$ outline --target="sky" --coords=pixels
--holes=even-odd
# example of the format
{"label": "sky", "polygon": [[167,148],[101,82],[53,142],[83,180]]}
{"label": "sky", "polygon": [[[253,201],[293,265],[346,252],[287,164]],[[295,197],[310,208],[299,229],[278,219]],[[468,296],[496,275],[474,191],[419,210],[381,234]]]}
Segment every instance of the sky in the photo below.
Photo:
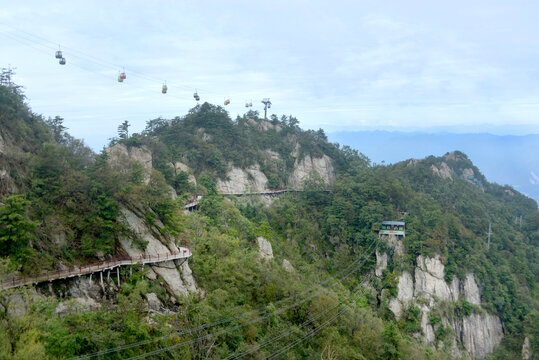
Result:
{"label": "sky", "polygon": [[[539,134],[539,1],[460,1],[271,1],[267,2],[249,1],[19,1],[3,0],[0,15],[0,67],[15,67],[15,82],[23,86],[32,110],[47,117],[62,116],[70,132],[98,151],[117,133],[117,126],[126,119],[132,124],[131,131],[140,132],[150,118],[184,116],[196,103],[192,95],[196,88],[202,100],[221,105],[227,97],[232,102],[226,107],[232,118],[245,113],[245,101],[253,102],[253,109],[263,113],[262,98],[270,98],[273,104],[270,113],[292,115],[298,118],[303,128],[336,131],[378,130],[476,132],[499,134]],[[64,66],[59,65],[53,54],[60,47],[68,63]],[[117,83],[118,72],[126,70],[127,80]],[[169,91],[161,95],[161,86],[166,81]]]}

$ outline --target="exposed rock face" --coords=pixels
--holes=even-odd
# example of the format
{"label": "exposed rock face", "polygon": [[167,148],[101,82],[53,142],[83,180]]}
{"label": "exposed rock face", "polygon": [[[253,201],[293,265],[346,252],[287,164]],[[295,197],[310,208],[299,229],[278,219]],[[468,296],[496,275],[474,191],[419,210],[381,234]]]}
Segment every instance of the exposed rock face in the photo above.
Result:
{"label": "exposed rock face", "polygon": [[172,164],[172,165],[175,170],[175,175],[182,171],[187,173],[189,174],[188,178],[188,182],[193,184],[195,185],[197,184],[196,179],[193,174],[193,172],[191,168],[182,162],[176,161],[176,162]]}
{"label": "exposed rock face", "polygon": [[2,314],[9,319],[13,319],[21,317],[27,315],[31,307],[31,304],[39,299],[39,296],[33,287],[26,291],[4,292],[0,293],[0,314]]}
{"label": "exposed rock face", "polygon": [[100,284],[95,280],[95,276],[92,282],[89,276],[84,276],[75,279],[69,283],[69,291],[68,295],[74,298],[78,303],[91,309],[95,309],[99,307],[98,301],[100,301],[103,299],[102,290]]}
{"label": "exposed rock face", "polygon": [[291,263],[286,259],[283,259],[282,265],[285,270],[289,272],[294,272],[295,270],[295,269]]}
{"label": "exposed rock face", "polygon": [[413,285],[413,279],[410,273],[405,271],[399,278],[397,287],[398,291],[397,298],[390,299],[389,308],[394,314],[397,320],[401,318],[403,310],[408,307],[410,303],[413,299],[414,290]]}
{"label": "exposed rock face", "polygon": [[427,298],[434,296],[442,300],[447,300],[451,299],[451,293],[449,288],[444,279],[444,267],[439,256],[432,258],[426,258],[421,255],[417,257],[417,267],[415,271],[415,296]]}
{"label": "exposed rock face", "polygon": [[399,238],[399,236],[394,234],[389,234],[391,235],[384,235],[388,242],[388,245],[394,249],[394,255],[399,256],[404,256],[404,247],[402,242]]}
{"label": "exposed rock face", "polygon": [[429,318],[430,308],[427,306],[423,305],[422,307],[421,305],[421,321],[420,325],[422,329],[424,335],[424,339],[427,344],[433,344],[435,340],[435,336],[434,331],[432,326],[429,322]]}
{"label": "exposed rock face", "polygon": [[528,337],[527,336],[524,340],[522,348],[522,360],[529,360],[531,355],[530,346],[530,342]]}
{"label": "exposed rock face", "polygon": [[[396,318],[400,319],[404,311],[412,304],[419,306],[421,313],[421,327],[425,342],[429,344],[436,344],[435,327],[430,323],[429,315],[439,302],[446,301],[459,301],[459,295],[472,304],[480,306],[480,291],[473,274],[468,274],[461,282],[457,277],[453,277],[450,286],[444,281],[444,266],[439,255],[432,258],[418,256],[413,282],[411,273],[404,271],[398,279],[398,293],[396,298],[390,300],[389,309],[394,313]],[[461,318],[451,314],[447,317],[442,317],[441,322],[444,327],[453,329],[455,336],[454,340],[455,346],[450,350],[457,358],[461,356],[456,340],[459,339],[463,348],[473,357],[480,359],[493,352],[495,348],[501,341],[503,337],[503,328],[500,320],[497,316],[488,314],[485,311]]]}
{"label": "exposed rock face", "polygon": [[273,253],[271,244],[268,240],[263,237],[259,236],[258,238],[257,236],[257,243],[259,250],[259,255],[262,259],[266,260],[270,260],[273,259]]}
{"label": "exposed rock face", "polygon": [[402,305],[396,298],[392,298],[389,303],[388,306],[388,307],[394,314],[396,319],[398,320],[401,318],[403,310]]}
{"label": "exposed rock face", "polygon": [[487,355],[493,352],[495,347],[500,343],[503,337],[503,330],[501,322],[497,316],[486,314],[472,314],[462,319],[462,327],[459,332],[461,335],[462,342],[466,350],[474,357],[482,359]]}
{"label": "exposed rock face", "polygon": [[260,192],[264,191],[268,180],[265,175],[261,172],[258,164],[245,170],[233,167],[227,173],[228,180],[218,179],[216,186],[219,192],[224,193],[234,194],[250,192]]}
{"label": "exposed rock face", "polygon": [[[122,207],[121,212],[125,222],[136,235],[147,243],[145,250],[143,251],[133,245],[130,240],[125,238],[120,241],[122,248],[132,257],[136,257],[161,254],[178,251],[177,246],[169,239],[162,236],[158,230],[148,226],[145,221],[134,212]],[[179,300],[190,292],[196,292],[196,284],[186,260],[175,260],[180,264],[179,268],[179,272],[175,261],[169,261],[157,263],[150,265],[153,272],[163,279],[169,292]],[[155,222],[157,227],[163,226],[159,222]]]}
{"label": "exposed rock face", "polygon": [[383,272],[387,267],[388,256],[386,252],[382,254],[376,248],[376,259],[377,263],[376,266],[375,274],[377,277],[381,277],[383,273]]}
{"label": "exposed rock face", "polygon": [[267,150],[265,151],[269,158],[270,159],[275,161],[280,159],[280,157],[279,153],[269,150]]}
{"label": "exposed rock face", "polygon": [[413,281],[412,277],[410,273],[405,270],[399,278],[398,287],[397,285],[398,290],[398,294],[397,298],[402,304],[406,304],[410,303],[413,299]]}
{"label": "exposed rock face", "polygon": [[55,310],[56,315],[61,318],[75,313],[91,311],[97,311],[100,307],[102,305],[91,298],[87,298],[77,297],[67,301],[59,302]]}
{"label": "exposed rock face", "polygon": [[5,148],[5,142],[1,134],[0,135],[0,154],[4,154]]}
{"label": "exposed rock face", "polygon": [[28,311],[27,303],[23,295],[17,293],[11,294],[13,295],[8,295],[5,300],[5,312],[8,318],[17,318],[26,315]]}
{"label": "exposed rock face", "polygon": [[297,189],[302,189],[305,181],[314,174],[322,179],[326,185],[331,186],[335,183],[335,171],[332,159],[325,155],[319,158],[312,157],[311,155],[307,155],[300,161],[296,160],[294,171],[289,180],[290,187]]}
{"label": "exposed rock face", "polygon": [[474,176],[475,175],[473,169],[469,168],[465,168],[464,170],[463,168],[462,174],[465,178]]}
{"label": "exposed rock face", "polygon": [[459,288],[460,281],[459,280],[456,276],[453,276],[452,281],[450,285],[450,290],[452,298],[452,301],[456,302],[457,301],[458,301],[460,293]]}
{"label": "exposed rock face", "polygon": [[447,163],[443,162],[442,162],[439,168],[434,165],[430,166],[434,174],[439,176],[445,179],[449,179],[452,180],[452,172]]}
{"label": "exposed rock face", "polygon": [[278,124],[273,124],[269,121],[262,119],[258,121],[257,121],[253,119],[249,119],[248,122],[251,125],[256,127],[260,130],[267,131],[273,128],[276,132],[280,132],[283,128]]}
{"label": "exposed rock face", "polygon": [[476,305],[480,305],[480,293],[479,288],[477,285],[473,274],[468,274],[463,282],[463,293],[465,300],[472,304]]}
{"label": "exposed rock face", "polygon": [[152,168],[152,156],[150,150],[144,146],[140,147],[128,147],[123,144],[117,144],[105,150],[109,156],[109,163],[114,170],[121,172],[127,172],[130,168],[130,163],[133,161],[137,161],[142,165],[145,170],[144,182],[148,185]]}
{"label": "exposed rock face", "polygon": [[147,293],[149,294],[145,294],[147,301],[147,306],[149,310],[158,311],[160,311],[163,307],[163,305],[161,301],[160,301],[155,293]]}

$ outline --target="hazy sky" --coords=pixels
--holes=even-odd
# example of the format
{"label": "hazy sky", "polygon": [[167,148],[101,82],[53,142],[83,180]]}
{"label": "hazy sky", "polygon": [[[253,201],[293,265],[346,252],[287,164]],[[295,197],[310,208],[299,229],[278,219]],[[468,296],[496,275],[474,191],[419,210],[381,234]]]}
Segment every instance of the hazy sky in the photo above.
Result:
{"label": "hazy sky", "polygon": [[[327,131],[373,129],[480,131],[496,133],[539,133],[539,1],[265,1],[20,1],[3,1],[0,16],[0,67],[16,67],[16,83],[23,85],[33,111],[48,116],[62,115],[70,132],[98,150],[113,136],[119,123],[129,119],[135,131],[143,130],[146,121],[160,116],[168,118],[184,114],[196,104],[191,94],[197,89],[203,101],[221,104],[228,96],[232,103],[226,107],[232,117],[245,111],[245,100],[252,100],[255,110],[262,110],[261,98],[270,97],[273,103],[272,113],[296,115],[304,128],[322,128]],[[68,64],[61,67],[53,55],[60,44]],[[127,80],[121,85],[115,79],[124,66]],[[164,96],[159,90],[166,79],[170,92]]]}

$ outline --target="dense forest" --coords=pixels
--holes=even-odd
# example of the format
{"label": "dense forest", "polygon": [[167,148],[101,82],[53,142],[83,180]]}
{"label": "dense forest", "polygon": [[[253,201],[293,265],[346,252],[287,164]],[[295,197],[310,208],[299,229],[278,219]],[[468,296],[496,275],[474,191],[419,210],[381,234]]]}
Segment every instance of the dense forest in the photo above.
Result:
{"label": "dense forest", "polygon": [[[463,153],[457,151],[442,157],[406,161],[390,166],[373,165],[366,156],[346,146],[329,143],[323,131],[303,131],[294,116],[272,116],[268,122],[252,111],[233,120],[222,107],[206,103],[198,105],[181,118],[149,120],[143,133],[129,135],[125,125],[111,144],[146,149],[153,155],[150,174],[138,161],[127,164],[123,172],[111,167],[107,151],[97,154],[67,133],[61,117],[45,118],[31,111],[20,88],[11,82],[11,72],[3,71],[0,92],[0,278],[15,274],[27,276],[72,265],[90,264],[122,253],[121,239],[129,239],[142,249],[147,245],[121,218],[121,209],[132,206],[143,210],[146,223],[162,222],[162,235],[175,239],[188,238],[194,255],[188,261],[200,290],[179,300],[169,297],[162,282],[149,280],[147,268],[135,267],[120,287],[103,295],[103,301],[92,307],[79,306],[64,316],[58,316],[59,304],[69,302],[68,288],[75,279],[0,291],[0,359],[64,359],[136,343],[140,344],[105,354],[101,358],[122,359],[156,351],[155,359],[222,359],[284,357],[291,359],[453,359],[448,349],[428,346],[421,340],[418,311],[413,307],[397,321],[381,294],[396,295],[398,273],[415,266],[418,255],[443,257],[447,280],[473,272],[481,285],[481,303],[489,313],[497,314],[503,323],[504,339],[489,359],[518,359],[524,338],[529,337],[533,352],[539,353],[538,259],[539,221],[538,204],[510,187],[490,183]],[[287,188],[288,175],[303,155],[329,156],[335,164],[336,180],[331,189],[315,176],[307,180],[302,192],[290,192],[266,202],[255,198],[226,198],[216,190],[216,180],[226,178],[230,167],[246,168],[257,163],[268,180],[268,189]],[[388,249],[373,230],[389,218],[406,220],[405,259],[388,267],[381,278],[373,276],[376,259],[373,248]],[[273,248],[273,260],[260,259],[257,238],[267,239]],[[154,292],[168,310],[149,313],[146,296]],[[464,300],[452,311],[467,313],[477,310]],[[196,211],[185,212],[184,204],[202,195]],[[435,172],[444,163],[452,173],[468,175],[444,177]],[[193,173],[174,170],[176,161],[187,164]],[[437,341],[450,335],[438,330]],[[492,230],[491,243],[487,244],[489,224]],[[294,266],[289,270],[282,265],[285,260]],[[277,154],[270,162],[267,151]],[[11,304],[19,298],[17,310]]]}

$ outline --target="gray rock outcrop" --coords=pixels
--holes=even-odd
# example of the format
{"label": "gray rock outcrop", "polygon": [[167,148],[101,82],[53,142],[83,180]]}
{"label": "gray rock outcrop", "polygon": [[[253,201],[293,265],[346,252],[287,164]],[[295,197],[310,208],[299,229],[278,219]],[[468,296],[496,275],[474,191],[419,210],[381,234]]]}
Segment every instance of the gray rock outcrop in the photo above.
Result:
{"label": "gray rock outcrop", "polygon": [[528,360],[531,358],[530,343],[529,338],[527,337],[525,337],[522,347],[522,360]]}
{"label": "gray rock outcrop", "polygon": [[[124,238],[120,240],[121,247],[132,257],[148,256],[150,255],[155,256],[178,251],[178,247],[169,239],[165,238],[158,229],[155,229],[147,225],[144,218],[138,215],[133,211],[125,208],[121,208],[121,212],[126,225],[142,240],[147,243],[144,251],[134,246],[130,239]],[[169,291],[178,300],[192,292],[196,292],[196,283],[186,260],[173,260],[151,264],[150,266],[153,272],[163,279],[165,286]],[[157,220],[155,227],[163,226]]]}
{"label": "gray rock outcrop", "polygon": [[442,162],[439,168],[434,165],[431,166],[431,169],[435,175],[437,175],[443,178],[444,179],[448,179],[452,180],[452,171],[447,164],[448,163]]}
{"label": "gray rock outcrop", "polygon": [[149,149],[144,146],[140,147],[127,147],[126,145],[118,143],[113,146],[108,148],[105,150],[109,156],[108,161],[111,167],[118,172],[124,173],[130,169],[131,169],[131,163],[135,161],[139,162],[143,167],[145,171],[144,176],[144,183],[147,184],[149,183],[152,166],[152,155]]}
{"label": "gray rock outcrop", "polygon": [[389,303],[389,308],[394,314],[397,320],[401,318],[403,311],[403,309],[407,308],[414,297],[414,286],[413,279],[410,273],[405,270],[399,278],[397,286],[397,298],[392,298]]}
{"label": "gray rock outcrop", "polygon": [[376,265],[375,274],[377,277],[381,277],[383,273],[383,272],[387,267],[388,257],[387,253],[380,253],[377,248],[376,251]]}
{"label": "gray rock outcrop", "polygon": [[501,341],[503,337],[503,330],[501,322],[497,316],[489,314],[470,314],[472,315],[462,318],[462,326],[456,334],[460,334],[464,348],[474,357],[482,359],[487,355],[493,352],[495,348]]}
{"label": "gray rock outcrop", "polygon": [[[462,298],[475,306],[480,306],[480,290],[472,273],[467,274],[461,282],[455,275],[449,285],[444,280],[445,270],[440,255],[431,258],[422,256],[417,257],[417,266],[414,270],[414,278],[409,272],[405,271],[398,278],[397,297],[390,299],[388,306],[397,319],[401,318],[404,312],[412,304],[419,307],[421,316],[420,324],[423,334],[424,341],[428,344],[435,345],[436,338],[435,334],[436,326],[441,326],[430,324],[429,315],[440,303],[455,302]],[[496,315],[488,314],[483,309],[464,317],[459,317],[454,314],[445,314],[441,320],[442,325],[453,330],[455,347],[450,350],[457,358],[461,356],[461,352],[456,345],[459,339],[464,352],[475,358],[482,359],[493,351],[503,338],[503,328],[500,320]]]}
{"label": "gray rock outcrop", "polygon": [[314,175],[318,177],[328,186],[332,186],[336,180],[335,171],[332,159],[325,154],[321,157],[314,157],[310,155],[307,155],[301,160],[296,159],[294,170],[289,179],[290,188],[298,189],[303,189],[304,183],[305,181]]}
{"label": "gray rock outcrop", "polygon": [[257,237],[257,243],[259,250],[259,257],[265,260],[269,260],[273,259],[273,253],[271,244],[268,240],[261,236]]}
{"label": "gray rock outcrop", "polygon": [[147,300],[147,308],[150,310],[156,311],[160,311],[162,309],[163,305],[155,293],[147,293],[149,294],[145,294],[145,296]]}
{"label": "gray rock outcrop", "polygon": [[463,282],[463,293],[465,300],[474,305],[481,305],[480,298],[480,293],[479,288],[475,280],[474,274],[469,273],[465,278]]}
{"label": "gray rock outcrop", "polygon": [[236,167],[231,167],[227,173],[227,179],[218,179],[216,186],[219,192],[223,193],[234,194],[253,192],[262,192],[266,190],[267,178],[260,170],[260,167],[257,163],[256,165],[244,170]]}
{"label": "gray rock outcrop", "polygon": [[177,162],[172,163],[172,167],[173,167],[175,171],[175,175],[179,174],[182,171],[188,173],[188,182],[193,184],[195,185],[197,184],[196,179],[193,174],[193,172],[191,168],[185,164],[179,161],[175,161]]}
{"label": "gray rock outcrop", "polygon": [[417,259],[417,267],[415,270],[415,296],[419,298],[421,297],[426,298],[436,297],[441,300],[449,300],[451,297],[451,293],[449,287],[444,279],[444,267],[439,256],[433,258],[423,257],[421,254]]}
{"label": "gray rock outcrop", "polygon": [[282,265],[285,270],[289,272],[294,272],[295,270],[295,269],[291,263],[287,259],[283,259]]}

